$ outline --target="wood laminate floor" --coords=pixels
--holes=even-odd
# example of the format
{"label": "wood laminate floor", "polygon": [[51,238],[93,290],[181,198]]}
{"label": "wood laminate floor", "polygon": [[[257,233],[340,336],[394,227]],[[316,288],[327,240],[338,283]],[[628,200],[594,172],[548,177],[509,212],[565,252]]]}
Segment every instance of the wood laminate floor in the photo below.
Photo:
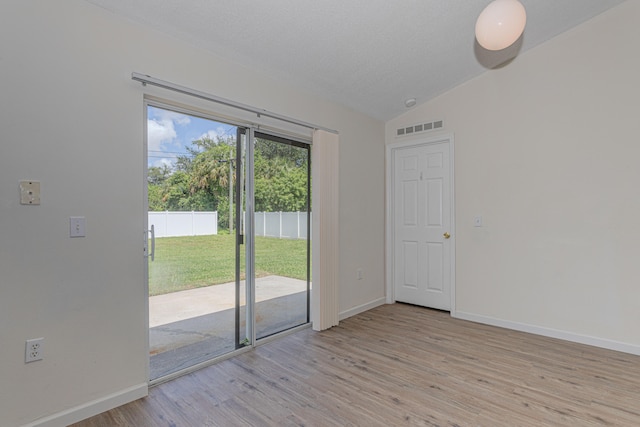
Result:
{"label": "wood laminate floor", "polygon": [[77,427],[113,426],[173,427],[194,426],[558,426],[640,426],[640,357],[608,350],[452,319],[448,313],[402,304],[382,306],[342,321],[339,326],[323,332],[304,330],[261,346],[252,351],[153,388],[147,397],[73,425]]}

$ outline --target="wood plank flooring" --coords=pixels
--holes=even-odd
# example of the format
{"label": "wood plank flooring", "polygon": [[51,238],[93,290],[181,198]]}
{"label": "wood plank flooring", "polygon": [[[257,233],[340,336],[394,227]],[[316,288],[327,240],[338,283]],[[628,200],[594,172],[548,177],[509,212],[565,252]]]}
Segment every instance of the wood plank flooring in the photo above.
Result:
{"label": "wood plank flooring", "polygon": [[173,427],[194,426],[542,426],[640,426],[640,357],[578,344],[452,319],[448,313],[402,304],[382,306],[342,321],[339,326],[320,333],[307,329],[261,346],[255,350],[153,388],[147,397],[73,425],[77,427],[115,426]]}

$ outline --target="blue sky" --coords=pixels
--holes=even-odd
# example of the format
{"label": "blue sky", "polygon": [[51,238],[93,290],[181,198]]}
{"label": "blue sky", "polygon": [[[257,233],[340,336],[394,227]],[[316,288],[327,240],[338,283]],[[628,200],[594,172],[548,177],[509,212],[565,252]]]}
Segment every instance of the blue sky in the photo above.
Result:
{"label": "blue sky", "polygon": [[147,112],[147,134],[148,166],[160,166],[164,164],[172,166],[176,156],[187,153],[186,147],[191,146],[191,142],[207,135],[214,139],[218,136],[224,136],[235,135],[236,130],[235,126],[197,117],[150,106]]}

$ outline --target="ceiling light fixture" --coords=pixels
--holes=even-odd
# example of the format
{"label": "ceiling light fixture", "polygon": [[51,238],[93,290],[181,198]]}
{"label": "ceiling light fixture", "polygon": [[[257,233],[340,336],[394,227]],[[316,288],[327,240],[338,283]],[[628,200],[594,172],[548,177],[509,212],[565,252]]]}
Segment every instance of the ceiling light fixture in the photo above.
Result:
{"label": "ceiling light fixture", "polygon": [[410,98],[406,100],[405,101],[405,106],[408,108],[410,108],[416,105],[416,101],[417,102],[415,98]]}
{"label": "ceiling light fixture", "polygon": [[477,20],[475,30],[476,38],[479,44],[486,49],[494,51],[505,49],[514,43],[523,33],[526,23],[526,11],[523,5],[517,0],[494,0],[481,12]]}

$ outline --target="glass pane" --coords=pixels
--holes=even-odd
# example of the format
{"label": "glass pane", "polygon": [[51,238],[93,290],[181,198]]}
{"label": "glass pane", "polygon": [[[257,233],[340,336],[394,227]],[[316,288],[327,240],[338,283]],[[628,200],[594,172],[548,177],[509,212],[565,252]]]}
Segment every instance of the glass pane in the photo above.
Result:
{"label": "glass pane", "polygon": [[236,182],[236,127],[196,116],[149,106],[147,112],[148,182],[148,224],[155,230],[155,249],[154,260],[149,259],[149,299],[150,379],[154,380],[228,352],[237,348],[238,290],[236,256],[236,236],[233,230],[236,213],[233,186]]}
{"label": "glass pane", "polygon": [[309,256],[310,192],[310,153],[309,146],[262,134],[256,134],[254,155],[255,209],[255,287],[256,339],[262,338],[309,322],[309,299],[310,289],[309,276],[310,260]]}

